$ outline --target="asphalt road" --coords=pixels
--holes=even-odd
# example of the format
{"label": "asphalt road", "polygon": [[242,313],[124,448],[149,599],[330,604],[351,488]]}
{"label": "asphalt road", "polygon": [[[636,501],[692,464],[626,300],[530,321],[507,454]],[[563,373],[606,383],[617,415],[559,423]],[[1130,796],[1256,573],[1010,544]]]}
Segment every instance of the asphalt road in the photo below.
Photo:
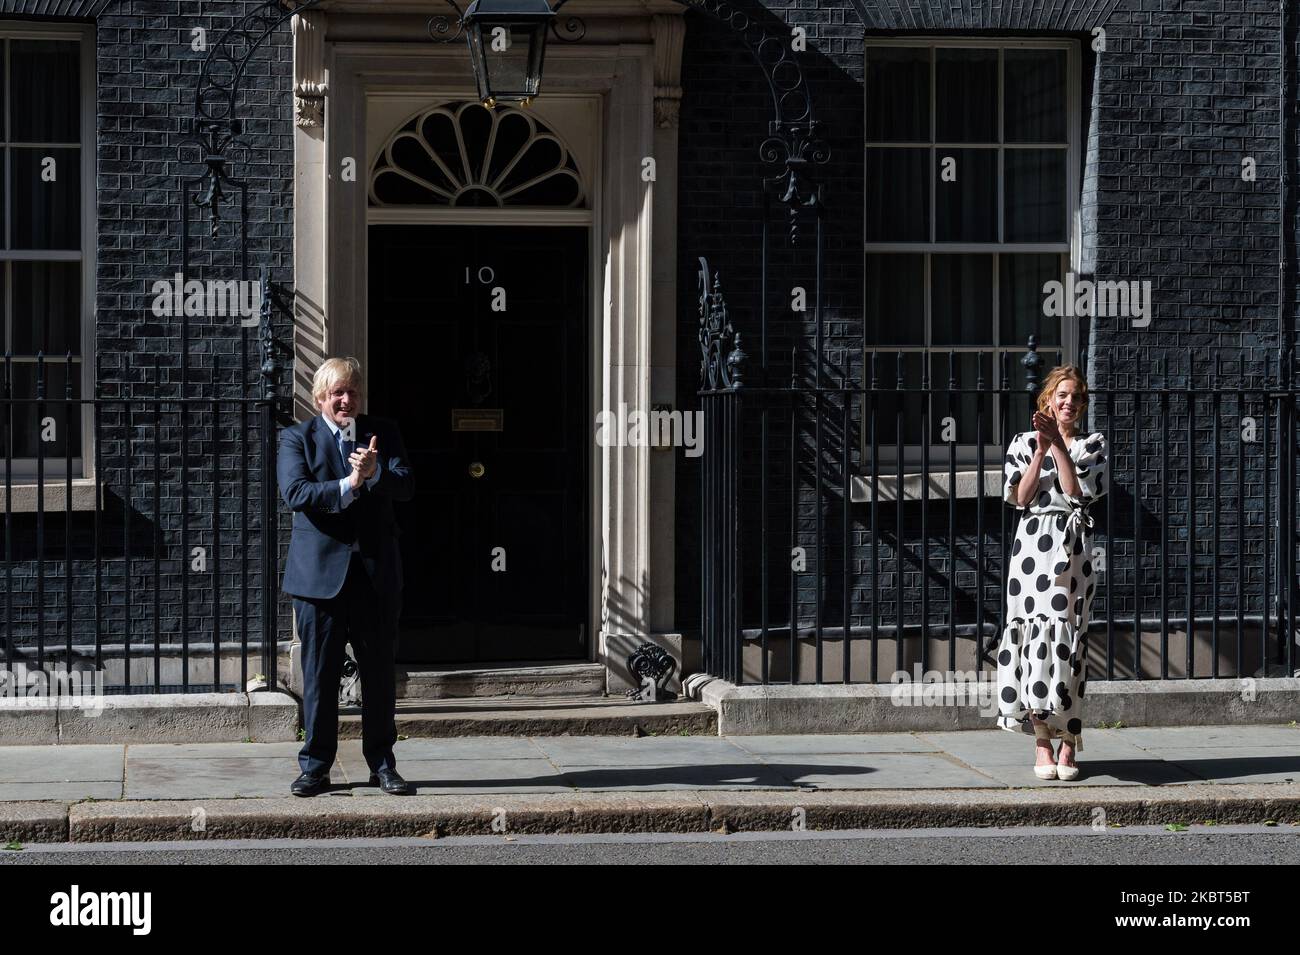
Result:
{"label": "asphalt road", "polygon": [[1300,864],[1300,826],[1192,826],[1185,832],[1171,832],[1159,827],[1133,827],[1097,832],[1088,827],[755,833],[723,835],[675,834],[509,836],[418,839],[289,840],[30,845],[18,851],[0,851],[0,865],[150,865],[487,864],[522,865],[555,864],[681,864],[704,865],[782,864],[951,864],[1036,865],[1143,864],[1147,865]]}

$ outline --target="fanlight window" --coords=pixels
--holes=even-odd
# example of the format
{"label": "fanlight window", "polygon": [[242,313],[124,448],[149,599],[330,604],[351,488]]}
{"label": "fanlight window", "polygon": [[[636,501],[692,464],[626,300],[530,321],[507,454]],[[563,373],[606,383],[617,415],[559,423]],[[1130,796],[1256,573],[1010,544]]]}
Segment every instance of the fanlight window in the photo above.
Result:
{"label": "fanlight window", "polygon": [[388,140],[371,170],[369,192],[371,206],[411,205],[477,207],[535,206],[585,208],[586,194],[574,157],[556,135],[526,111],[503,105],[491,110],[475,102],[448,103],[428,110],[406,123]]}

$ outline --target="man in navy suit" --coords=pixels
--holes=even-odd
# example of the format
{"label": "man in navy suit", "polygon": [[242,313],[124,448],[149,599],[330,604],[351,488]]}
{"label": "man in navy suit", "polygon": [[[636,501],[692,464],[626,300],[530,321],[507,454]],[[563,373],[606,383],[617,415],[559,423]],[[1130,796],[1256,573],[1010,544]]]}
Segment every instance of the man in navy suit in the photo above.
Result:
{"label": "man in navy suit", "polygon": [[388,793],[407,794],[411,789],[396,771],[393,746],[396,741],[394,656],[401,601],[402,571],[393,501],[408,501],[413,497],[414,480],[397,425],[390,420],[359,414],[360,365],[353,359],[329,358],[318,368],[313,381],[313,397],[321,414],[284,430],[280,437],[277,472],[281,495],[293,514],[292,536],[283,579],[283,590],[292,596],[301,648],[305,742],[299,754],[301,774],[290,787],[295,795],[312,796],[326,789],[337,748],[338,696],[346,643],[355,651],[362,689],[363,754],[371,771],[370,781]]}

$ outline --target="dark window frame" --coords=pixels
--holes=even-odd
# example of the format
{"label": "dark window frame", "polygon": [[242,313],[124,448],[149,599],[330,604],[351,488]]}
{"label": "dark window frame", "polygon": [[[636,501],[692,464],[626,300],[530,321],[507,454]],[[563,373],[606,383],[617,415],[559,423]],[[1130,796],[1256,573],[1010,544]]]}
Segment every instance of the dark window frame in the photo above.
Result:
{"label": "dark window frame", "polygon": [[[7,206],[4,214],[5,248],[0,248],[0,279],[3,283],[3,312],[0,318],[0,352],[12,349],[12,262],[77,262],[80,266],[79,353],[72,355],[81,399],[93,396],[95,359],[95,304],[97,235],[96,131],[97,95],[95,26],[88,24],[53,23],[47,24],[24,21],[0,22],[0,43],[12,40],[69,41],[79,43],[80,97],[81,101],[78,148],[80,155],[77,171],[80,182],[79,250],[15,250],[8,248],[13,210]],[[80,442],[73,447],[72,478],[93,479],[93,414],[89,405],[82,403],[79,410]],[[13,458],[12,480],[16,486],[35,484],[37,468],[36,457]],[[66,355],[46,354],[47,398],[63,398],[62,388],[54,389],[50,370],[61,375]],[[44,465],[46,482],[66,480],[65,454],[46,455]],[[9,127],[13,110],[5,109],[3,172],[6,184],[11,174]],[[12,355],[13,378],[18,378],[21,365],[35,366],[35,355]],[[54,417],[59,428],[63,427],[62,404],[46,405],[46,415]],[[4,96],[13,95],[9,75],[11,62],[6,49]],[[72,144],[38,143],[53,149],[68,149]],[[0,447],[0,478],[4,473],[4,455]]]}
{"label": "dark window frame", "polygon": [[[871,91],[864,93],[864,176],[869,168],[869,149],[924,149],[928,152],[930,188],[928,218],[929,242],[881,242],[868,240],[869,210],[864,204],[863,320],[871,330],[868,259],[873,255],[910,253],[923,255],[924,343],[907,345],[889,345],[868,340],[867,349],[879,351],[879,387],[888,389],[894,386],[896,353],[930,356],[932,387],[946,385],[949,350],[959,355],[986,352],[983,367],[987,387],[999,386],[1001,353],[1008,353],[1010,362],[1019,364],[1026,342],[1001,342],[1001,255],[1026,253],[1060,255],[1060,279],[1077,264],[1080,250],[1079,217],[1080,208],[1083,108],[1081,96],[1082,51],[1077,41],[1064,38],[967,38],[924,36],[866,37],[864,55],[864,84],[870,82],[869,60],[873,51],[884,47],[929,49],[929,140],[867,140],[866,133],[870,128]],[[938,49],[981,49],[998,51],[998,142],[941,142],[936,138],[937,104],[936,62]],[[1058,242],[1004,242],[1004,155],[1008,150],[1042,149],[1048,144],[1065,152],[1065,239]],[[1005,143],[1005,51],[1057,49],[1066,52],[1065,144]],[[936,193],[939,157],[951,149],[997,149],[997,242],[937,241]],[[933,345],[932,266],[934,256],[947,254],[992,254],[991,341],[978,345]],[[1001,435],[996,403],[985,402],[985,468],[1001,466],[1001,447],[1007,438],[1025,427],[1008,415],[1009,434]],[[1062,319],[1058,344],[1040,346],[1046,367],[1060,363],[1078,363],[1079,319]],[[968,470],[977,463],[978,445],[930,443],[930,466],[947,466],[951,447],[960,470]],[[878,443],[878,470],[884,476],[897,473],[896,449],[892,441]],[[904,472],[913,474],[921,463],[922,447],[917,442],[904,444]],[[863,473],[870,472],[870,431],[864,407],[861,432]],[[947,412],[947,401],[942,393],[935,396],[931,409],[931,430]],[[907,387],[917,388],[920,380],[913,373],[908,376]],[[870,184],[864,184],[865,202],[870,202]],[[961,379],[964,387],[974,387],[966,374]],[[1020,380],[1018,368],[1012,367],[1013,382]],[[870,366],[864,376],[869,385]]]}

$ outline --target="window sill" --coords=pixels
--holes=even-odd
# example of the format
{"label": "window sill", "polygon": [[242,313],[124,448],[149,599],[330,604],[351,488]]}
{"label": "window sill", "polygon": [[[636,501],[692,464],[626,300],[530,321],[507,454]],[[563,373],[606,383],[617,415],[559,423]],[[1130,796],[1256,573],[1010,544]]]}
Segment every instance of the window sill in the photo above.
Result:
{"label": "window sill", "polygon": [[[1002,466],[986,468],[983,473],[983,494],[979,493],[978,470],[958,470],[955,475],[955,493],[949,493],[949,474],[947,470],[932,470],[929,475],[928,488],[928,498],[932,500],[951,498],[1001,497],[1004,476]],[[855,503],[872,501],[872,480],[870,475],[853,475],[851,490],[851,501]],[[897,474],[879,474],[877,480],[880,501],[897,501],[899,479]],[[903,474],[903,500],[921,500],[923,473]]]}
{"label": "window sill", "polygon": [[[7,498],[3,477],[0,475],[0,514],[7,511],[13,513],[37,513],[37,483],[29,477],[15,478],[11,487],[12,499]],[[95,508],[95,480],[91,478],[73,478],[71,482],[71,510],[75,512],[92,512]],[[60,478],[47,478],[44,484],[43,510],[48,514],[67,511],[67,480]]]}

